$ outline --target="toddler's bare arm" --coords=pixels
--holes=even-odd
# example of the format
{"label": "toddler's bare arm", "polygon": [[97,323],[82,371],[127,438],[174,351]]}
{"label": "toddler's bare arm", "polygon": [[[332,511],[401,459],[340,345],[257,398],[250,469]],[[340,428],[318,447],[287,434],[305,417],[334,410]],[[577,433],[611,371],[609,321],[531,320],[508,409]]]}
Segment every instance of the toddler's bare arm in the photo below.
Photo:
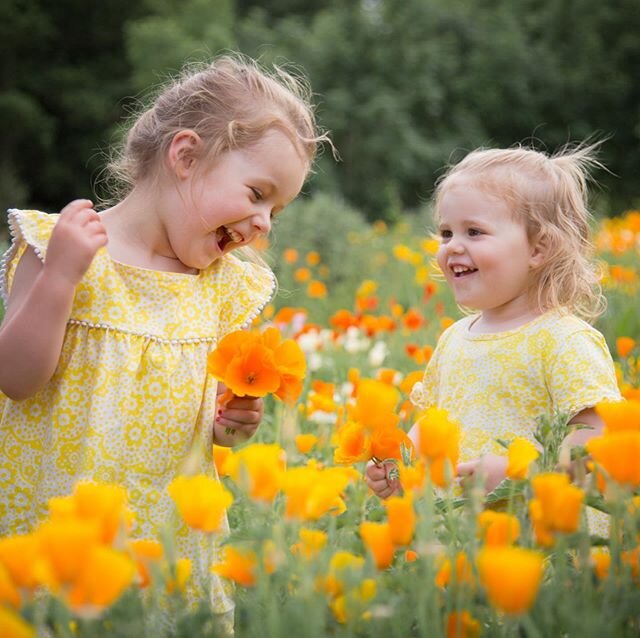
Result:
{"label": "toddler's bare arm", "polygon": [[47,383],[56,369],[76,287],[89,266],[97,250],[107,243],[106,232],[90,200],[75,200],[64,208],[51,236],[44,265],[31,248],[27,248],[16,270],[4,320],[0,329],[0,389],[13,400],[21,400],[33,395]]}

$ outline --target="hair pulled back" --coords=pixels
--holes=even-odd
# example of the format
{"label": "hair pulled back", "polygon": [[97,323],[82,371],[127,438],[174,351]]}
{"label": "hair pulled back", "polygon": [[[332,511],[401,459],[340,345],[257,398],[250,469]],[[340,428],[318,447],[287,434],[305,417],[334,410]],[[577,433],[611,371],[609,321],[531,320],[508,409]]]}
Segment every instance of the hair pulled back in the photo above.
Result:
{"label": "hair pulled back", "polygon": [[600,287],[601,269],[595,258],[590,229],[592,219],[587,202],[587,187],[592,169],[602,166],[596,158],[598,143],[565,147],[551,155],[531,148],[519,147],[507,149],[481,149],[473,151],[448,171],[437,184],[435,195],[435,212],[437,216],[442,195],[452,186],[462,184],[481,189],[496,197],[506,200],[515,218],[525,225],[529,241],[542,247],[545,257],[543,264],[531,272],[529,291],[530,298],[540,310],[566,309],[588,320],[593,320],[605,310],[606,302]]}
{"label": "hair pulled back", "polygon": [[254,61],[239,55],[225,55],[204,66],[187,66],[177,79],[161,89],[150,106],[133,117],[132,122],[120,148],[116,152],[107,168],[108,175],[117,185],[119,197],[125,196],[137,184],[144,180],[156,178],[163,165],[163,160],[174,136],[181,130],[190,129],[199,135],[203,143],[202,156],[211,161],[227,150],[247,147],[255,143],[271,128],[277,128],[288,136],[310,168],[320,143],[328,140],[328,136],[319,130],[316,124],[308,82],[276,66],[270,72],[262,68]]}

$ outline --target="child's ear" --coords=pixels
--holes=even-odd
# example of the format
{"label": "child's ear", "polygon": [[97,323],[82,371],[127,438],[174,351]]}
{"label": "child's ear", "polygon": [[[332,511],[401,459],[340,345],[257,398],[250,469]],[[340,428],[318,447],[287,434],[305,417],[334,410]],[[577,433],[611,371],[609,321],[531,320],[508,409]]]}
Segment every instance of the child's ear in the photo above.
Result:
{"label": "child's ear", "polygon": [[167,156],[169,165],[179,179],[185,179],[191,172],[202,149],[202,141],[199,135],[190,129],[186,129],[180,131],[174,135],[169,147]]}
{"label": "child's ear", "polygon": [[532,244],[532,246],[529,264],[532,269],[540,267],[546,260],[548,252],[548,242],[546,237],[540,235]]}

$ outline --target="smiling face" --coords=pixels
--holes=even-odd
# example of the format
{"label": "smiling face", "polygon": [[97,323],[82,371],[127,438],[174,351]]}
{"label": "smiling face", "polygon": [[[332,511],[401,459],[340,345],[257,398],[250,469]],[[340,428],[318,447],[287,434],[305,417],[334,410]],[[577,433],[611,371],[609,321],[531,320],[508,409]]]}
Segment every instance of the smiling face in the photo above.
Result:
{"label": "smiling face", "polygon": [[280,130],[274,128],[266,131],[259,142],[249,147],[226,151],[215,160],[212,166],[205,169],[196,166],[198,160],[191,160],[177,153],[176,172],[178,178],[179,210],[173,209],[165,217],[164,223],[170,249],[184,265],[192,269],[204,269],[224,254],[251,243],[255,238],[269,234],[273,219],[299,194],[308,171],[308,164],[301,156],[289,137]]}
{"label": "smiling face", "polygon": [[441,194],[439,209],[439,231],[441,242],[437,254],[437,261],[454,294],[457,303],[465,307],[481,311],[484,321],[498,325],[521,318],[527,320],[538,313],[530,307],[528,292],[531,269],[540,264],[542,256],[539,250],[530,244],[524,224],[515,219],[506,201],[473,186],[471,181],[453,183]]}

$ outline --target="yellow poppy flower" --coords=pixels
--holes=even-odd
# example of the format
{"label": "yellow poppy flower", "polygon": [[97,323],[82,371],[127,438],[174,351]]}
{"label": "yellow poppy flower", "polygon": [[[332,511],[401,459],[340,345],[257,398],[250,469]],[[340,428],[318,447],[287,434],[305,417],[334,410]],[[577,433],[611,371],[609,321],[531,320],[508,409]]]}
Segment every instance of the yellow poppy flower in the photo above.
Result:
{"label": "yellow poppy flower", "polygon": [[539,457],[539,452],[531,442],[522,438],[516,438],[508,447],[507,457],[508,463],[506,471],[506,476],[512,479],[519,480],[524,479],[527,477],[530,464]]}
{"label": "yellow poppy flower", "polygon": [[0,606],[0,635],[9,638],[36,638],[36,630],[16,613],[10,610]]}
{"label": "yellow poppy flower", "polygon": [[278,444],[252,444],[245,447],[228,458],[225,467],[228,474],[233,480],[246,490],[251,498],[255,500],[269,503],[273,501],[280,488],[285,467],[285,452]]}
{"label": "yellow poppy flower", "polygon": [[220,482],[207,476],[202,474],[194,476],[180,476],[173,480],[168,488],[169,493],[173,499],[182,519],[191,527],[206,532],[212,532],[220,530],[227,508],[233,503],[233,496]]}

